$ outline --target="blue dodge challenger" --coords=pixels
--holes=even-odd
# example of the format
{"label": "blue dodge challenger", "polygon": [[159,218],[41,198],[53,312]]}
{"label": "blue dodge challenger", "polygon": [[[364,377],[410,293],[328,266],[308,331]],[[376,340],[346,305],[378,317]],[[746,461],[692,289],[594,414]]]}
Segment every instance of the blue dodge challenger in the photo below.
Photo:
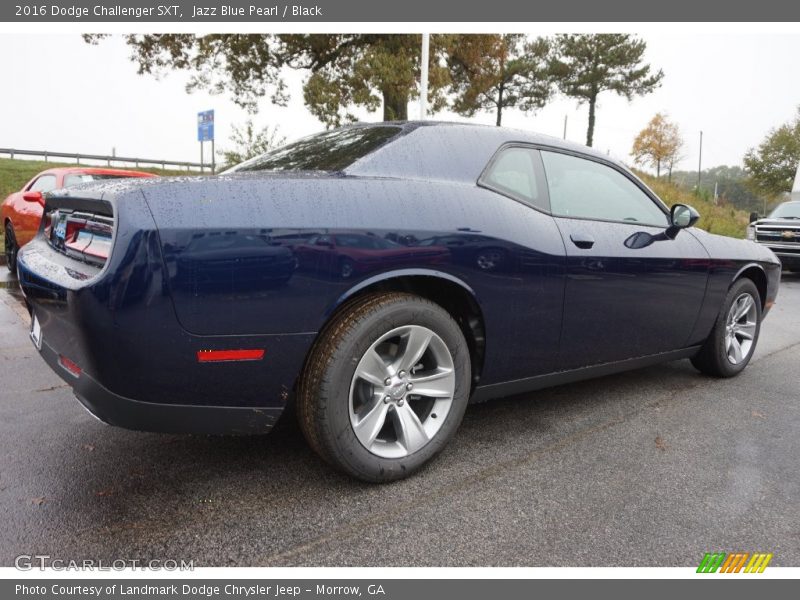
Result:
{"label": "blue dodge challenger", "polygon": [[335,467],[366,481],[390,481],[413,473],[443,449],[454,435],[468,403],[683,358],[710,376],[729,377],[742,372],[754,352],[762,319],[776,300],[781,266],[772,251],[755,243],[713,235],[693,227],[699,216],[689,205],[666,206],[624,166],[585,147],[534,134],[493,127],[427,122],[353,125],[305,138],[242,164],[219,176],[107,182],[50,193],[38,235],[19,255],[18,274],[32,317],[31,338],[47,363],[72,386],[79,401],[103,422],[138,430],[210,433],[267,433],[290,402],[294,403],[302,430],[316,452]]}

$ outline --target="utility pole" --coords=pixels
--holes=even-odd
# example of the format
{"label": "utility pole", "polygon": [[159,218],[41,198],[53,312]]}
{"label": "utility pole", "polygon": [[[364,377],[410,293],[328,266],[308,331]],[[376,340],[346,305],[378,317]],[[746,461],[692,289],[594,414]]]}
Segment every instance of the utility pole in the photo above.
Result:
{"label": "utility pole", "polygon": [[568,115],[565,114],[564,121],[563,135],[563,139],[566,140],[567,131],[567,127]]}
{"label": "utility pole", "polygon": [[425,120],[427,115],[428,86],[429,56],[430,34],[422,33],[421,61],[420,92],[419,102],[420,120]]}
{"label": "utility pole", "polygon": [[701,181],[702,159],[703,133],[702,129],[700,132],[699,156],[698,166],[698,170],[697,189],[699,193],[701,186]]}

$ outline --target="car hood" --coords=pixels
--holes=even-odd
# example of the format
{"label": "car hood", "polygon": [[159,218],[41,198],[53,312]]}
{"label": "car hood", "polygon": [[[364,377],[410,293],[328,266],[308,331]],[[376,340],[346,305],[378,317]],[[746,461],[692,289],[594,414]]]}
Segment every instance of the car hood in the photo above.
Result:
{"label": "car hood", "polygon": [[800,219],[767,218],[763,218],[753,222],[757,225],[763,225],[784,227],[800,227]]}

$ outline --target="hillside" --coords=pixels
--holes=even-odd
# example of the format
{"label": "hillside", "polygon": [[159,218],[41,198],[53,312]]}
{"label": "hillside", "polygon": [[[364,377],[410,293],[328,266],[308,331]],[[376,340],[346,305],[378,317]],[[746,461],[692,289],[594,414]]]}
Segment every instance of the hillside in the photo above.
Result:
{"label": "hillside", "polygon": [[666,203],[670,206],[679,203],[687,204],[697,209],[701,216],[698,227],[712,233],[739,238],[744,238],[749,219],[748,213],[729,204],[715,205],[712,201],[699,197],[693,193],[673,183],[668,183],[664,178],[660,179],[641,173],[637,173],[644,182]]}
{"label": "hillside", "polygon": [[[45,169],[60,167],[93,166],[101,167],[105,165],[77,165],[73,163],[61,163],[0,158],[0,199],[4,199],[9,194],[18,190],[34,176]],[[163,175],[187,175],[187,170],[166,170],[155,168],[149,168],[119,167]]]}
{"label": "hillside", "polygon": [[[44,170],[57,167],[70,167],[81,166],[74,163],[61,163],[0,158],[0,201],[4,200],[9,194],[19,190],[38,173]],[[174,170],[142,167],[135,170],[152,173],[163,176],[175,175],[200,174],[194,171]],[[0,225],[0,247],[2,249],[4,230]],[[103,166],[101,165],[84,165],[88,166]]]}

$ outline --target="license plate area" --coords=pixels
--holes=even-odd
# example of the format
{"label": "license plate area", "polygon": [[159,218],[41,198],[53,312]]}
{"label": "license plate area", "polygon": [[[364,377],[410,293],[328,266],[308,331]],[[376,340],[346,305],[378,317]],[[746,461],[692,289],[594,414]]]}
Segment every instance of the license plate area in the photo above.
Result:
{"label": "license plate area", "polygon": [[63,243],[66,237],[66,230],[67,214],[56,211],[55,220],[53,231],[55,237],[58,241]]}
{"label": "license plate area", "polygon": [[32,321],[31,326],[30,336],[35,345],[37,350],[41,350],[42,344],[42,335],[41,326],[37,316],[34,313]]}

